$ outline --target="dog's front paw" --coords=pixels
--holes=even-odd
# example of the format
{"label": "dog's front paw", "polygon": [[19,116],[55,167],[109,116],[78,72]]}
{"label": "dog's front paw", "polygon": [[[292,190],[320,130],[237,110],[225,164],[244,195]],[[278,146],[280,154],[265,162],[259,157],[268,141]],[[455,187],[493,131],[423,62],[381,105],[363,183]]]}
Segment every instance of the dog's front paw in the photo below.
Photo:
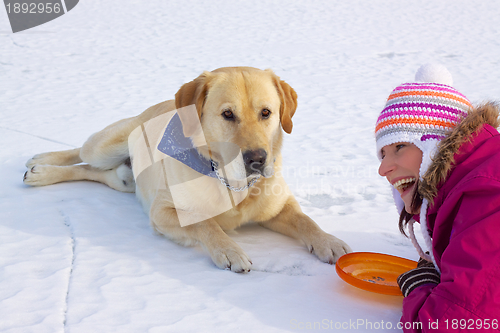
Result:
{"label": "dog's front paw", "polygon": [[343,241],[339,239],[332,235],[323,232],[322,234],[311,241],[307,246],[310,252],[315,254],[321,261],[331,264],[333,264],[343,255],[352,252],[352,248]]}
{"label": "dog's front paw", "polygon": [[214,248],[209,250],[211,257],[216,266],[222,269],[227,269],[239,273],[246,273],[251,270],[252,262],[246,254],[234,241],[230,240],[230,241],[223,245],[222,244]]}

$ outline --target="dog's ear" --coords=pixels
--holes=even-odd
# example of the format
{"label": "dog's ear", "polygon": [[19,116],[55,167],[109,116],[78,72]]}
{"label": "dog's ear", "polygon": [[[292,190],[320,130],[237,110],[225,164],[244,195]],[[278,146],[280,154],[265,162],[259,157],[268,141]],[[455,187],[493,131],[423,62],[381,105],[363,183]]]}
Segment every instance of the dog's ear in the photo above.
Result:
{"label": "dog's ear", "polygon": [[195,105],[198,116],[198,122],[190,118],[191,112],[178,112],[181,121],[183,125],[183,129],[185,137],[191,136],[195,133],[199,126],[199,120],[201,117],[202,111],[208,90],[208,83],[211,72],[205,72],[193,80],[181,86],[181,87],[175,95],[175,104],[177,110],[191,105]]}
{"label": "dog's ear", "polygon": [[282,127],[286,133],[290,134],[292,130],[293,124],[291,119],[293,116],[297,108],[297,94],[291,86],[274,74],[275,84],[277,88],[281,103],[280,112],[280,119]]}

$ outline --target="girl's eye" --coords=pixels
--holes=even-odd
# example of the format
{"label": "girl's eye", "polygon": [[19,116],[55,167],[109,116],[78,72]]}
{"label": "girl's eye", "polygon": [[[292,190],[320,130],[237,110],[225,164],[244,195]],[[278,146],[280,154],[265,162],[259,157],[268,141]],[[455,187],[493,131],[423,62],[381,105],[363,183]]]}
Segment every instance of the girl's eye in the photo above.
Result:
{"label": "girl's eye", "polygon": [[400,144],[396,146],[396,150],[398,151],[407,145],[403,144]]}
{"label": "girl's eye", "polygon": [[263,109],[261,113],[263,118],[266,119],[270,117],[271,111],[267,109]]}
{"label": "girl's eye", "polygon": [[234,120],[234,115],[232,111],[230,110],[225,110],[224,112],[223,110],[222,116],[227,120]]}
{"label": "girl's eye", "polygon": [[380,152],[381,159],[384,159],[385,155],[385,153],[384,149],[381,149]]}

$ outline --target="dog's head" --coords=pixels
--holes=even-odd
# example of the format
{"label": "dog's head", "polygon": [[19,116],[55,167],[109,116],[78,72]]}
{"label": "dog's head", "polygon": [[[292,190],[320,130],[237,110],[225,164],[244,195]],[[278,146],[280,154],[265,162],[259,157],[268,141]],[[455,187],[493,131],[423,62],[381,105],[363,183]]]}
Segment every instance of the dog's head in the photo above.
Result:
{"label": "dog's head", "polygon": [[[229,143],[237,146],[241,152],[247,177],[259,173],[269,177],[274,171],[274,163],[280,151],[282,142],[282,134],[281,127],[286,133],[291,133],[293,124],[291,119],[297,109],[297,95],[293,89],[270,70],[263,70],[247,67],[230,67],[202,73],[197,79],[183,85],[175,96],[176,109],[195,104],[204,137],[209,146],[210,152],[201,150],[201,154],[218,162],[227,158],[224,154],[234,155],[234,149],[222,149],[220,143]],[[191,126],[189,122],[184,120],[180,112],[185,136],[195,137],[196,126]]]}

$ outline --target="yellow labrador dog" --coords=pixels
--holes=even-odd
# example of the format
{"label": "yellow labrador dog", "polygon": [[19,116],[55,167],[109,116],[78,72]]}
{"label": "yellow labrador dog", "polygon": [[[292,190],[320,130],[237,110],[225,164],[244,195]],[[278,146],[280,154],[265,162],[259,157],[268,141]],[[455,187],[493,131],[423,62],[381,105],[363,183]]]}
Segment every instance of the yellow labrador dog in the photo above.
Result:
{"label": "yellow labrador dog", "polygon": [[81,148],[36,155],[26,163],[28,170],[24,176],[24,183],[33,186],[47,185],[65,181],[88,180],[100,182],[120,191],[135,193],[149,217],[154,230],[183,245],[201,244],[208,252],[216,266],[236,272],[250,272],[252,262],[243,249],[224,232],[252,221],[272,230],[303,241],[309,250],[324,262],[332,264],[342,255],[351,251],[350,247],[341,240],[321,230],[317,224],[303,212],[281,175],[281,151],[283,132],[291,133],[293,116],[297,106],[297,96],[294,90],[271,71],[245,67],[231,67],[205,72],[192,81],[183,85],[173,99],[150,107],[138,116],[121,120],[92,135]]}

